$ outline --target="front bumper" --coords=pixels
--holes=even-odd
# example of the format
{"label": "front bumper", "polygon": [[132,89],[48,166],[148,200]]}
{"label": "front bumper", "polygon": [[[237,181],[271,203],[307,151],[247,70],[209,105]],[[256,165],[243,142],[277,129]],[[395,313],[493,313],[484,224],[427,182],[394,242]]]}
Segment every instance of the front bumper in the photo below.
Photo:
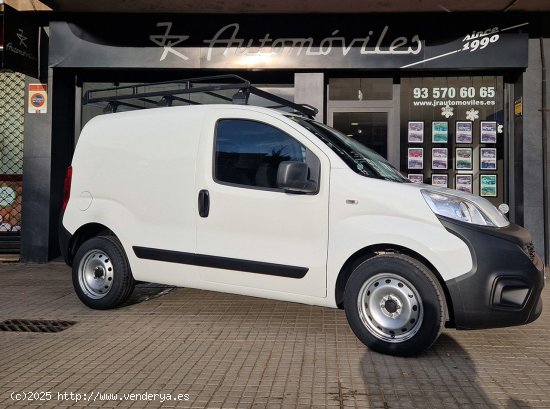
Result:
{"label": "front bumper", "polygon": [[462,239],[468,246],[472,256],[473,266],[471,271],[446,283],[452,302],[452,308],[454,315],[454,324],[457,329],[476,329],[512,326],[526,324],[537,319],[542,311],[541,292],[545,284],[544,265],[540,257],[533,251],[530,233],[525,229],[513,224],[504,228],[497,228],[471,225],[443,217],[438,218],[448,231]]}

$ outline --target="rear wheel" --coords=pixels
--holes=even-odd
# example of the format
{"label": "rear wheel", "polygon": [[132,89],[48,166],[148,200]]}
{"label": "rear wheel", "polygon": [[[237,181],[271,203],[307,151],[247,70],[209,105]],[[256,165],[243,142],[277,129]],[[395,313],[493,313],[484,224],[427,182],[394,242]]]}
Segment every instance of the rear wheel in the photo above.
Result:
{"label": "rear wheel", "polygon": [[443,290],[429,269],[418,261],[408,256],[397,254],[385,254],[377,256],[362,263],[353,271],[346,285],[344,300],[345,311],[350,326],[358,338],[370,348],[378,352],[395,355],[406,356],[418,354],[433,344],[442,330],[445,315]]}
{"label": "rear wheel", "polygon": [[74,258],[72,274],[74,288],[81,301],[88,306],[95,309],[106,309],[113,308],[125,302],[134,289],[135,283],[123,247],[117,238],[113,236],[99,236],[88,240],[79,248]]}

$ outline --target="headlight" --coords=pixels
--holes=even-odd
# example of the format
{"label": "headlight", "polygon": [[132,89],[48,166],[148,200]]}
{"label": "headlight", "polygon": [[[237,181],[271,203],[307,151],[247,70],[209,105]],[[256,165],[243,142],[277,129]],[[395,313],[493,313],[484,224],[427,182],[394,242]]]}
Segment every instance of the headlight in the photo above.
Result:
{"label": "headlight", "polygon": [[437,192],[425,190],[421,190],[422,195],[434,213],[442,216],[469,223],[486,226],[496,226],[490,219],[476,204],[458,196],[443,194]]}

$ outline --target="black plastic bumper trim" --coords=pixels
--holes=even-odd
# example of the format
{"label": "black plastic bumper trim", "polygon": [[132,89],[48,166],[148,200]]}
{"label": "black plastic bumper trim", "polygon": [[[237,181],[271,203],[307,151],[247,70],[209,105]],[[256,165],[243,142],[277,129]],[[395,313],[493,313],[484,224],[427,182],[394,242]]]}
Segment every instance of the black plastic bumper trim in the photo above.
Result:
{"label": "black plastic bumper trim", "polygon": [[502,327],[526,324],[537,319],[542,310],[541,293],[544,286],[544,265],[537,254],[532,261],[524,250],[526,244],[532,240],[528,230],[513,224],[503,228],[486,227],[468,224],[443,217],[438,218],[448,231],[463,240],[470,250],[473,266],[470,272],[446,282],[453,305],[456,329],[476,329]]}
{"label": "black plastic bumper trim", "polygon": [[304,277],[309,269],[305,267],[301,267],[270,263],[238,259],[182,252],[144,247],[133,246],[134,253],[138,258],[166,262],[192,265],[245,272],[269,275],[289,278],[300,279]]}
{"label": "black plastic bumper trim", "polygon": [[70,232],[64,227],[62,222],[63,218],[64,212],[61,212],[58,225],[58,236],[60,249],[62,256],[64,260],[67,265],[72,265],[72,261],[70,255],[70,244],[72,236]]}

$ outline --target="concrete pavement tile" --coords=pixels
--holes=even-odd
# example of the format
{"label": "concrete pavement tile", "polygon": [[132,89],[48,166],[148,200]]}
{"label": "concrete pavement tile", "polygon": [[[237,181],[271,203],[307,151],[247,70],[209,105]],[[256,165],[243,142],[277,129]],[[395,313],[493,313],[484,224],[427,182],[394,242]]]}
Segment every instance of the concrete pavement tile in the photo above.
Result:
{"label": "concrete pavement tile", "polygon": [[[172,289],[157,297],[167,287],[141,286],[126,306],[111,311],[93,311],[82,305],[73,292],[69,268],[59,262],[39,265],[0,265],[0,318],[59,319],[78,321],[72,328],[56,334],[0,333],[0,407],[27,407],[30,401],[14,401],[10,397],[11,392],[48,391],[55,393],[100,393],[105,398],[96,402],[52,399],[39,407],[94,407],[277,408],[443,408],[550,408],[550,314],[544,312],[540,319],[528,326],[469,332],[446,330],[431,349],[415,358],[395,358],[371,352],[358,341],[348,327],[343,311],[183,288]],[[131,394],[188,394],[188,400],[161,402],[159,396],[147,401],[108,399],[108,394]],[[550,306],[550,293],[545,289],[543,296],[545,304]]]}

